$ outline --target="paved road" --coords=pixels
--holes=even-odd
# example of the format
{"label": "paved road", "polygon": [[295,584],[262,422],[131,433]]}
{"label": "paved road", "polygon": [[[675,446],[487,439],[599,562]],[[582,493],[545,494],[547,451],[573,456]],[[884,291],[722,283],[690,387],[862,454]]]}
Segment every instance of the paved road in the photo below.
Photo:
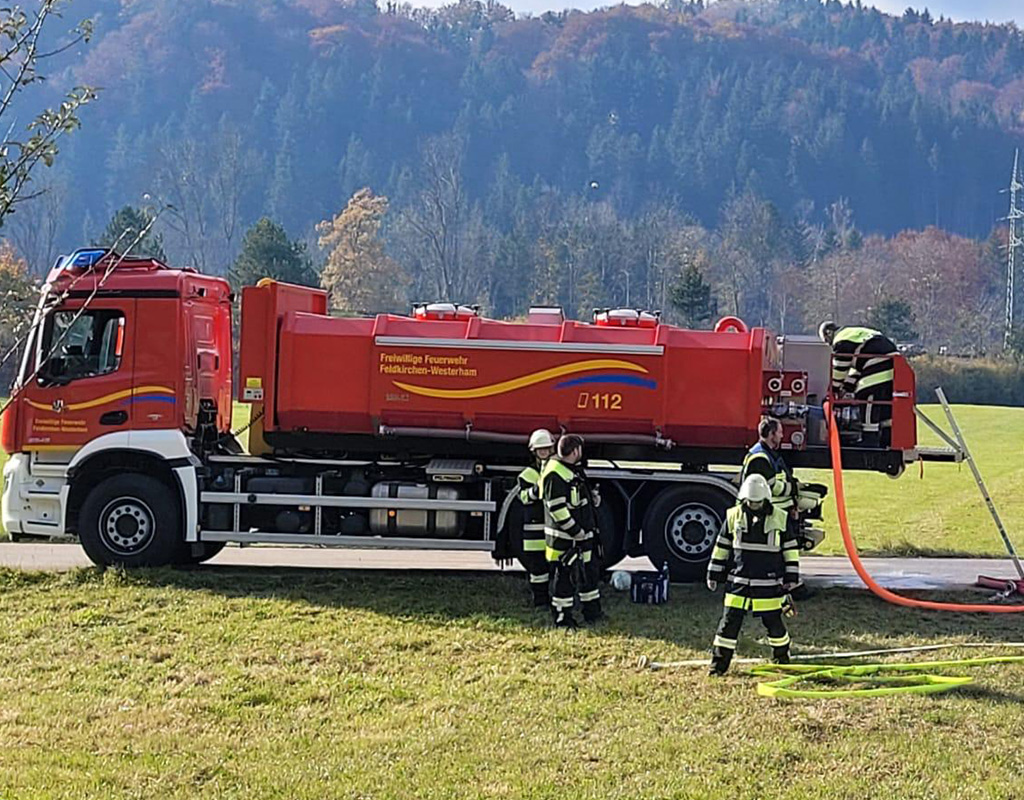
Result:
{"label": "paved road", "polygon": [[[497,568],[488,554],[479,552],[401,551],[374,549],[346,550],[263,546],[242,548],[229,546],[208,564],[218,566],[297,567],[383,569],[490,571]],[[1015,574],[1010,561],[1002,559],[902,559],[874,558],[865,560],[869,572],[883,585],[893,589],[929,589],[971,585],[979,574],[1003,577]],[[91,564],[80,547],[71,544],[0,543],[0,566],[32,570],[60,571]],[[807,556],[802,561],[802,570],[811,585],[863,587],[846,558]],[[634,570],[651,569],[646,559],[627,559],[620,568]]]}

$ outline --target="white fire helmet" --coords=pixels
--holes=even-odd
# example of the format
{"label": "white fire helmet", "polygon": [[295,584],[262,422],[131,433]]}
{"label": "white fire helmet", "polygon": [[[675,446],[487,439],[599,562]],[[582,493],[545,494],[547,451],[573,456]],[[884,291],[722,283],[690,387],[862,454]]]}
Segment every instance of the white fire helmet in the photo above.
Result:
{"label": "white fire helmet", "polygon": [[822,322],[818,329],[818,336],[821,341],[828,344],[831,344],[835,333],[837,329],[837,325],[833,322],[829,320],[829,321]]}
{"label": "white fire helmet", "polygon": [[747,502],[756,503],[771,500],[771,490],[767,481],[763,476],[755,474],[747,477],[744,481],[739,491],[738,498],[741,502]]}
{"label": "white fire helmet", "polygon": [[535,452],[538,450],[547,448],[554,449],[556,445],[554,438],[550,432],[546,429],[537,429],[530,435],[529,442],[529,447],[530,451]]}

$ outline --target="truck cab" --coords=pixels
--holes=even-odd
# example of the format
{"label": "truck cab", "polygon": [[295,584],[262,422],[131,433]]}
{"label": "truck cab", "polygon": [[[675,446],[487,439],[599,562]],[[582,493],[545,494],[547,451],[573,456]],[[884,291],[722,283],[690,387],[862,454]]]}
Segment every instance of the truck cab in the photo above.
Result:
{"label": "truck cab", "polygon": [[[229,431],[232,406],[231,293],[226,281],[187,269],[172,269],[155,259],[124,257],[108,249],[92,248],[58,259],[43,287],[8,410],[2,418],[2,443],[10,458],[4,470],[3,523],[13,538],[76,533],[83,505],[95,488],[130,471],[166,486],[177,507],[180,482],[193,483],[201,445]],[[113,519],[110,535],[123,542],[143,535],[149,508],[123,506]],[[196,514],[196,509],[176,508],[183,517]]]}

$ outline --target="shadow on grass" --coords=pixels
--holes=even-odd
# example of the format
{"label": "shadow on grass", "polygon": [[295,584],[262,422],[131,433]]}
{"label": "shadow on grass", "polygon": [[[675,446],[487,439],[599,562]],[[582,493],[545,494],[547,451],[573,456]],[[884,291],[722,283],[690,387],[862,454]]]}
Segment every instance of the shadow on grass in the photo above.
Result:
{"label": "shadow on grass", "polygon": [[[358,609],[395,618],[440,626],[460,624],[506,633],[527,630],[541,634],[551,629],[548,611],[530,607],[528,585],[523,574],[493,572],[300,569],[211,565],[184,570],[141,570],[125,574],[124,580],[135,586],[169,587],[233,598],[265,598],[329,607]],[[886,603],[859,589],[818,589],[813,596],[798,604],[798,616],[788,622],[796,650],[820,652],[869,649],[965,639],[988,641],[1018,640],[1016,615],[987,615],[909,610]],[[708,648],[721,611],[721,592],[713,595],[700,585],[672,585],[670,603],[654,607],[630,603],[627,595],[602,584],[602,600],[610,620],[589,631],[587,636],[635,639],[638,654],[648,649],[660,652],[665,645],[704,653]],[[739,655],[764,654],[757,642],[765,633],[759,620],[747,618]],[[960,602],[978,599],[966,593],[930,592],[907,594]]]}

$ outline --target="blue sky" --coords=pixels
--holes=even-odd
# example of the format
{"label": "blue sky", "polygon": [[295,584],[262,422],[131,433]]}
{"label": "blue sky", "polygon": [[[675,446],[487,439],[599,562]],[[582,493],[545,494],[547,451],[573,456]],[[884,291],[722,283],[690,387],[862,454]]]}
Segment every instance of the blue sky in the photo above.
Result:
{"label": "blue sky", "polygon": [[[927,7],[936,18],[941,14],[956,20],[986,20],[996,22],[1015,21],[1024,28],[1024,0],[929,0],[923,3],[904,0],[864,0],[866,4],[871,4],[888,13],[901,13],[909,5],[919,8]],[[611,0],[506,0],[507,5],[511,6],[517,13],[531,12],[537,14],[552,9],[560,10],[565,7],[570,7],[588,10],[598,7],[614,4]],[[425,0],[425,5],[440,5],[443,0]]]}
{"label": "blue sky", "polygon": [[[935,0],[924,4],[934,16],[944,15],[955,20],[975,20],[999,22],[1014,21],[1024,26],[1024,0]],[[883,11],[891,13],[901,13],[907,6],[922,7],[917,3],[900,0],[875,0],[871,4]]]}

